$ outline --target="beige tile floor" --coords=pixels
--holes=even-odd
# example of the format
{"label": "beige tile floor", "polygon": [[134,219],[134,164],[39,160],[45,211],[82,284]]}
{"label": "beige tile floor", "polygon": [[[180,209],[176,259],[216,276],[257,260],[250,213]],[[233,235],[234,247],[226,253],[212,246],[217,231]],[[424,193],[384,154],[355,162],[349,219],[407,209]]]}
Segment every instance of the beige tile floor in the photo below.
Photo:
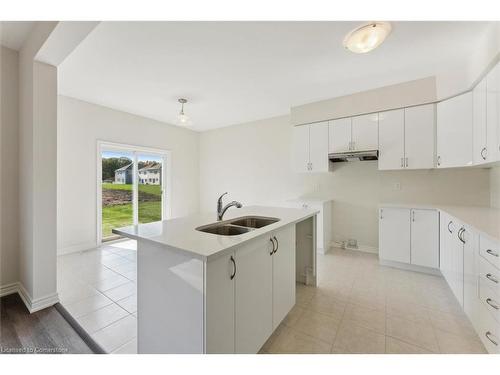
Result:
{"label": "beige tile floor", "polygon": [[[335,249],[325,255],[318,255],[318,288],[297,285],[296,305],[262,348],[260,353],[485,353],[485,349],[455,299],[443,278],[419,273],[380,266],[376,255]],[[61,301],[68,310],[104,349],[111,353],[137,353],[136,252],[135,241],[124,241],[88,251],[59,257],[58,268],[58,284]]]}
{"label": "beige tile floor", "polygon": [[485,353],[484,347],[442,277],[379,266],[377,255],[335,249],[326,255],[318,257],[318,288],[297,285],[297,304],[262,349],[261,353],[378,353],[403,354],[432,353]]}
{"label": "beige tile floor", "polygon": [[68,311],[105,351],[109,353],[137,353],[137,330],[136,263],[136,241],[122,241],[91,250],[58,257],[58,290],[61,303]]}

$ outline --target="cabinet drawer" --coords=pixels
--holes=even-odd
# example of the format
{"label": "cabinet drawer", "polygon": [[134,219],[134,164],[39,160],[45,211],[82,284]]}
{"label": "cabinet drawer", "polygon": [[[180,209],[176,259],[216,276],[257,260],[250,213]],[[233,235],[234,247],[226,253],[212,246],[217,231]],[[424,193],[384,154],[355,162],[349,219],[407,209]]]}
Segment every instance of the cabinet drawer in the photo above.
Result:
{"label": "cabinet drawer", "polygon": [[481,235],[480,240],[480,255],[498,269],[500,269],[500,245],[498,242],[494,241],[483,235]]}
{"label": "cabinet drawer", "polygon": [[493,290],[500,297],[500,271],[480,256],[479,265],[479,274],[481,282],[482,282]]}
{"label": "cabinet drawer", "polygon": [[483,305],[490,313],[499,324],[500,322],[500,299],[498,293],[493,289],[489,287],[483,279],[481,279],[479,288],[480,290],[480,298]]}
{"label": "cabinet drawer", "polygon": [[500,353],[500,326],[492,317],[488,310],[482,305],[479,307],[480,325],[478,333],[480,338],[488,352],[492,354]]}

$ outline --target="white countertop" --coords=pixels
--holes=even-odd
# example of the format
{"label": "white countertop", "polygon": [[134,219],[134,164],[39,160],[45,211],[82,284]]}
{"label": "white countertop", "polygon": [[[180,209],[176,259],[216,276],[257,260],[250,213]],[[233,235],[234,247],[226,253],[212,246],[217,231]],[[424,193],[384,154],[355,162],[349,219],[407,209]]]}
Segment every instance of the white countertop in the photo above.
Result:
{"label": "white countertop", "polygon": [[218,235],[199,231],[194,228],[216,222],[216,213],[197,214],[163,221],[137,225],[115,229],[113,232],[132,239],[149,241],[158,244],[164,245],[172,249],[187,253],[204,260],[221,255],[232,248],[250,240],[288,225],[296,223],[318,214],[318,210],[257,206],[250,206],[239,209],[232,207],[225,214],[224,221],[244,216],[261,216],[279,218],[278,222],[256,229],[240,235],[230,236]]}
{"label": "white countertop", "polygon": [[399,208],[432,209],[442,211],[452,216],[475,229],[475,230],[483,233],[495,240],[500,241],[500,209],[476,206],[454,206],[430,204],[411,204],[385,203],[378,206],[381,208],[388,207]]}

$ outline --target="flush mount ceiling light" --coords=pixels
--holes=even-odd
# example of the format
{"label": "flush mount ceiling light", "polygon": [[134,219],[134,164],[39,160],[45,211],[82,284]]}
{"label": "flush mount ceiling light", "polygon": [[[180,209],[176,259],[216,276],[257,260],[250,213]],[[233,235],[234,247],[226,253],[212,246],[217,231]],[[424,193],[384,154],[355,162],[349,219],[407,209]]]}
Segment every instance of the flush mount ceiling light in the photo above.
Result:
{"label": "flush mount ceiling light", "polygon": [[371,51],[383,43],[386,38],[390,33],[392,28],[389,22],[372,22],[362,26],[350,32],[344,39],[343,44],[345,48],[355,53],[366,53]]}
{"label": "flush mount ceiling light", "polygon": [[180,125],[187,126],[191,125],[191,121],[189,117],[184,112],[184,104],[187,103],[187,99],[183,98],[179,98],[177,102],[181,103],[181,109],[177,117],[177,124]]}

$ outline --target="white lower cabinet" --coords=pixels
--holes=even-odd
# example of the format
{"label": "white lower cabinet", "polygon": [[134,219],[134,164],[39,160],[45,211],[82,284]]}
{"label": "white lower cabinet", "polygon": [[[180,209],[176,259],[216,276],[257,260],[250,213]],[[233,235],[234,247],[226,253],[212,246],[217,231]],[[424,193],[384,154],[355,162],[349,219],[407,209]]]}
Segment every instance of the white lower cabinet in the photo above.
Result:
{"label": "white lower cabinet", "polygon": [[405,208],[381,208],[379,214],[379,257],[385,260],[403,263],[410,263],[410,210]]}
{"label": "white lower cabinet", "polygon": [[439,268],[439,214],[437,210],[419,209],[411,209],[411,264],[431,268]]}
{"label": "white lower cabinet", "polygon": [[463,281],[464,285],[463,290],[463,307],[464,311],[474,326],[474,327],[478,326],[479,316],[479,302],[478,298],[479,292],[478,286],[479,274],[478,261],[479,237],[477,233],[468,226],[464,225],[464,229],[462,235],[463,243]]}
{"label": "white lower cabinet", "polygon": [[443,224],[441,226],[440,269],[451,290],[462,307],[464,306],[464,243],[461,235],[464,230],[464,226],[456,219],[448,215],[443,215],[442,220],[444,219]]}
{"label": "white lower cabinet", "polygon": [[236,270],[235,283],[235,353],[257,353],[272,332],[272,245],[269,237],[265,237],[253,241],[237,249],[235,255]]}
{"label": "white lower cabinet", "polygon": [[235,274],[234,251],[207,263],[206,272],[206,307],[206,330],[205,334],[206,338],[206,353],[215,354],[221,354],[234,353],[235,349],[235,313],[235,285],[234,280]]}
{"label": "white lower cabinet", "polygon": [[439,265],[439,214],[437,210],[423,209],[397,208],[380,208],[379,233],[379,255],[381,260],[409,264],[422,267],[438,269]]}
{"label": "white lower cabinet", "polygon": [[206,290],[205,353],[257,353],[262,346],[295,304],[295,226],[291,225],[275,232],[254,240],[237,248],[232,252],[208,262],[206,268]]}
{"label": "white lower cabinet", "polygon": [[270,239],[274,241],[275,250],[273,250],[272,263],[272,322],[273,320],[272,329],[275,330],[295,304],[295,285],[296,287],[295,278],[296,263],[295,260],[295,227],[291,226],[278,232]]}

